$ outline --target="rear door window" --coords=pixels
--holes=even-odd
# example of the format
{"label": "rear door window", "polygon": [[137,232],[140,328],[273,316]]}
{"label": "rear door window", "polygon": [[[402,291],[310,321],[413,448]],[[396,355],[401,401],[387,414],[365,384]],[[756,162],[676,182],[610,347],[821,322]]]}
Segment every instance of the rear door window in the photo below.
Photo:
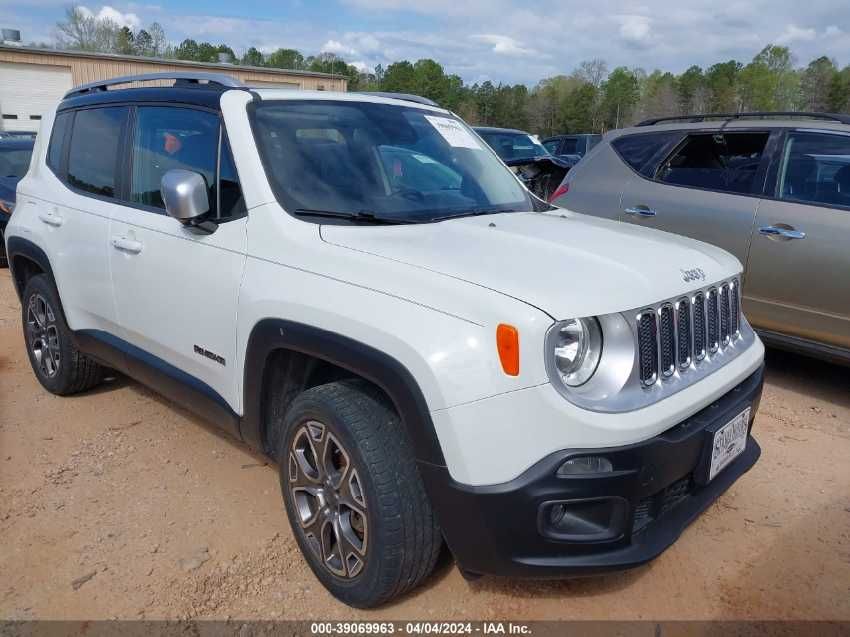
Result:
{"label": "rear door window", "polygon": [[121,162],[118,154],[123,129],[128,113],[128,107],[106,107],[81,110],[76,113],[70,145],[68,162],[67,179],[70,185],[80,190],[104,197],[113,198],[117,196],[118,178]]}
{"label": "rear door window", "polygon": [[787,200],[850,208],[850,136],[821,133],[793,132],[788,135],[784,150],[778,189],[780,198]]}
{"label": "rear door window", "polygon": [[549,153],[554,155],[559,154],[558,151],[560,140],[552,140],[543,143],[543,145]]}
{"label": "rear door window", "polygon": [[676,151],[661,165],[656,178],[666,183],[725,192],[746,194],[753,193],[757,188],[756,180],[769,136],[769,132],[748,132],[744,133],[701,133],[689,135]]}
{"label": "rear door window", "polygon": [[612,141],[611,145],[624,162],[628,164],[631,168],[645,176],[650,176],[654,167],[653,159],[663,150],[669,147],[681,135],[674,132],[661,132],[657,133],[642,133],[622,136]]}
{"label": "rear door window", "polygon": [[575,138],[563,138],[561,147],[560,154],[576,154],[580,152],[578,146],[579,139]]}

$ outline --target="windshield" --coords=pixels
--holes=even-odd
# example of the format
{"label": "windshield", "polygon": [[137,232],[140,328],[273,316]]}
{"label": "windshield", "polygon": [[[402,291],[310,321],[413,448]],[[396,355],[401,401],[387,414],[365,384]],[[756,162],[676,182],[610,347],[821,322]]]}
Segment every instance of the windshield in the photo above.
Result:
{"label": "windshield", "polygon": [[505,161],[543,156],[547,156],[550,154],[545,147],[529,134],[516,132],[490,132],[482,131],[478,133],[495,151]]}
{"label": "windshield", "polygon": [[367,102],[310,100],[282,100],[257,103],[253,116],[254,133],[269,178],[282,206],[290,213],[341,213],[351,215],[367,213],[374,216],[408,222],[425,222],[452,216],[535,209],[533,199],[503,164],[484,147],[465,124],[453,116],[419,108]]}
{"label": "windshield", "polygon": [[0,177],[21,179],[26,173],[29,167],[32,149],[0,149]]}

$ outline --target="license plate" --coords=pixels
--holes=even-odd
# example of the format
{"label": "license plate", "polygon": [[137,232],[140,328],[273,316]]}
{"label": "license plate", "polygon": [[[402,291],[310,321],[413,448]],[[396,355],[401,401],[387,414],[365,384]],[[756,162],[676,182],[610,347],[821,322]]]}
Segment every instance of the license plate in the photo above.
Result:
{"label": "license plate", "polygon": [[713,436],[708,478],[709,482],[745,450],[751,411],[751,407],[747,407],[745,410],[715,432]]}

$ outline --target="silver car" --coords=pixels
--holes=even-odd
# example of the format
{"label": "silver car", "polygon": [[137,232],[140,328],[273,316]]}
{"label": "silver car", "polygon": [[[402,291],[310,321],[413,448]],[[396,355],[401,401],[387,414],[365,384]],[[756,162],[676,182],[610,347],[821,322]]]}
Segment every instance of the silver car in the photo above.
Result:
{"label": "silver car", "polygon": [[686,117],[649,120],[631,128],[612,131],[573,168],[551,198],[553,204],[581,213],[601,216],[699,239],[732,252],[745,266],[744,297],[745,313],[767,343],[850,364],[850,115],[784,113]]}

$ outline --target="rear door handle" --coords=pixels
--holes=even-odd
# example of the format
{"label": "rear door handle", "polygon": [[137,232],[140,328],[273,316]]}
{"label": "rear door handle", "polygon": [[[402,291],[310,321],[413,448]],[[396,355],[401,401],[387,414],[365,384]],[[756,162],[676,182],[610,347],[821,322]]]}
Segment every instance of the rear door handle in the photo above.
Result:
{"label": "rear door handle", "polygon": [[112,244],[116,249],[133,254],[137,254],[141,252],[143,247],[142,243],[138,241],[119,236],[112,237]]}
{"label": "rear door handle", "polygon": [[53,227],[57,227],[61,226],[63,222],[63,218],[56,214],[52,213],[39,213],[39,219],[44,223]]}
{"label": "rear door handle", "polygon": [[625,208],[624,212],[630,215],[635,215],[645,217],[653,217],[657,214],[655,210],[645,205],[638,205],[633,207]]}
{"label": "rear door handle", "polygon": [[807,236],[805,232],[796,230],[792,227],[772,226],[759,227],[759,233],[769,237],[779,237],[790,240],[795,239],[803,239]]}

